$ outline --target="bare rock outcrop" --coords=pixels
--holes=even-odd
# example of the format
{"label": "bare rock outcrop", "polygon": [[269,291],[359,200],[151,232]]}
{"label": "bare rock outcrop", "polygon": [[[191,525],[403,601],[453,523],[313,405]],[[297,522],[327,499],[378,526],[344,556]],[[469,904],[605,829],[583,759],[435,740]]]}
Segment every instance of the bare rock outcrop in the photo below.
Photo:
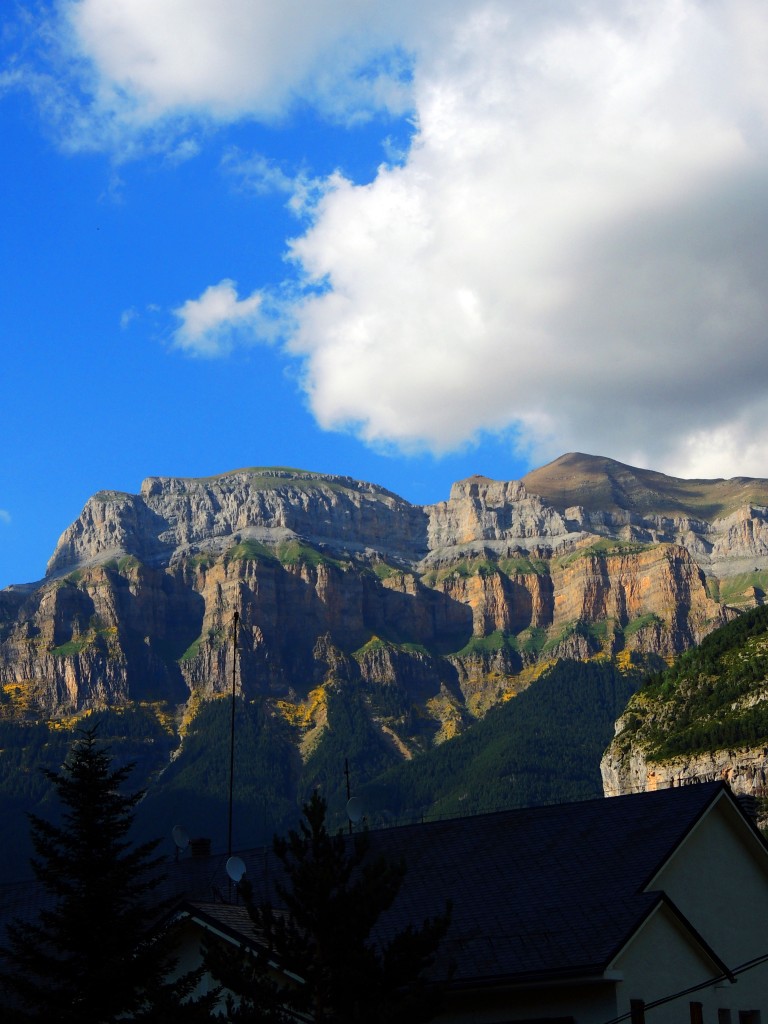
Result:
{"label": "bare rock outcrop", "polygon": [[238,471],[203,480],[153,477],[144,480],[139,496],[103,491],[90,499],[77,521],[63,534],[48,565],[48,575],[59,574],[99,559],[129,555],[153,564],[169,564],[186,555],[204,552],[219,554],[232,545],[233,539],[251,539],[274,545],[296,538],[310,538],[312,543],[343,553],[377,551],[396,561],[415,561],[425,555],[426,516],[423,511],[386,490],[345,477],[327,476],[284,470],[256,469]]}
{"label": "bare rock outcrop", "polygon": [[744,747],[717,750],[696,754],[683,755],[662,761],[650,761],[642,749],[635,745],[627,752],[613,745],[600,762],[604,794],[610,796],[695,784],[699,782],[720,780],[728,782],[735,793],[763,797],[768,791],[768,748],[761,746],[756,748]]}
{"label": "bare rock outcrop", "polygon": [[453,485],[448,500],[420,508],[373,484],[290,469],[245,469],[201,480],[149,477],[136,495],[109,491],[94,495],[58,542],[43,582],[0,592],[0,684],[15,707],[53,717],[90,707],[151,697],[178,704],[226,691],[231,670],[230,631],[234,610],[240,617],[237,685],[245,695],[301,701],[330,669],[320,667],[321,638],[346,657],[349,680],[373,685],[395,679],[415,692],[425,708],[438,706],[460,724],[517,690],[530,667],[561,657],[613,656],[627,651],[672,658],[743,609],[762,602],[768,582],[768,486],[765,482],[677,481],[603,460],[567,456],[522,482],[473,477]]}
{"label": "bare rock outcrop", "polygon": [[641,689],[633,695],[615,726],[615,736],[602,757],[601,770],[605,795],[615,795],[721,779],[729,782],[737,792],[764,798],[768,763],[766,712],[768,702],[768,608],[758,607],[709,638],[661,673],[649,678]]}
{"label": "bare rock outcrop", "polygon": [[509,542],[522,543],[529,548],[545,543],[552,545],[565,541],[572,532],[561,515],[535,495],[529,495],[520,481],[499,482],[480,477],[473,477],[453,485],[448,501],[429,506],[428,543],[429,551],[428,562],[439,563],[450,552],[452,558],[462,550],[472,550],[483,544],[497,551],[509,547]]}

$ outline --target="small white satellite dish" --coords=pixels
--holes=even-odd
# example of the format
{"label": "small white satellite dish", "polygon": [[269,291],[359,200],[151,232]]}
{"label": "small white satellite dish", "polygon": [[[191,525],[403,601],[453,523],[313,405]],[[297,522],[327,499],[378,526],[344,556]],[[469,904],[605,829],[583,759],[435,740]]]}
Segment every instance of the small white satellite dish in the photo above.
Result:
{"label": "small white satellite dish", "polygon": [[242,859],[237,856],[230,856],[226,863],[226,872],[230,879],[236,883],[240,882],[246,872],[246,867]]}
{"label": "small white satellite dish", "polygon": [[176,846],[179,851],[186,849],[189,844],[189,837],[185,829],[177,825],[172,830],[172,837]]}
{"label": "small white satellite dish", "polygon": [[361,799],[357,797],[351,797],[348,801],[346,807],[347,816],[350,822],[354,824],[360,822],[363,816],[363,805]]}

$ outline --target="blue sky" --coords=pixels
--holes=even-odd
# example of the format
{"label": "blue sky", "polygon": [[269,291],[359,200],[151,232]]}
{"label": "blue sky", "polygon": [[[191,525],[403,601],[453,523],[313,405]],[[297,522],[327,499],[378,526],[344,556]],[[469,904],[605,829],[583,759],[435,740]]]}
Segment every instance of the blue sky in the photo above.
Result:
{"label": "blue sky", "polygon": [[768,16],[759,0],[561,3],[547,0],[314,0],[182,0],[51,0],[9,4],[1,33],[0,126],[3,142],[0,235],[2,239],[0,517],[0,586],[40,579],[58,537],[96,490],[136,491],[146,475],[208,475],[247,465],[289,465],[369,479],[422,504],[447,498],[451,482],[475,472],[510,480],[566,451],[581,450],[684,476],[768,475],[768,204]]}

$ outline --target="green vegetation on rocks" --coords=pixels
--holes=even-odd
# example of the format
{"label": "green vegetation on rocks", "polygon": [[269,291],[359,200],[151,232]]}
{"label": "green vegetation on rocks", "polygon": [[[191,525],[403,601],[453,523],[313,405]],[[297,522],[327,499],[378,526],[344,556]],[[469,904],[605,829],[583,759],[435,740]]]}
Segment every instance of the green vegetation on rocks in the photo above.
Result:
{"label": "green vegetation on rocks", "polygon": [[508,807],[586,799],[602,795],[599,767],[600,756],[612,736],[614,723],[643,677],[638,671],[621,673],[613,665],[561,661],[516,697],[494,707],[462,735],[384,773],[362,788],[361,795],[374,823],[432,815],[443,816],[471,814]]}
{"label": "green vegetation on rocks", "polygon": [[636,634],[643,629],[657,625],[663,625],[662,620],[655,613],[647,613],[627,623],[623,630],[625,637],[629,637]]}
{"label": "green vegetation on rocks", "polygon": [[637,542],[624,541],[608,538],[604,538],[584,547],[579,548],[558,559],[558,564],[563,568],[585,559],[594,557],[601,558],[612,556],[634,555],[644,551],[652,549],[655,545]]}
{"label": "green vegetation on rocks", "polygon": [[706,637],[699,647],[684,653],[672,667],[651,677],[630,704],[625,718],[624,745],[629,741],[640,742],[649,760],[660,761],[679,755],[768,744],[768,607],[763,606],[752,610]]}
{"label": "green vegetation on rocks", "polygon": [[516,637],[501,630],[497,630],[485,636],[472,636],[467,644],[456,655],[460,657],[464,657],[474,654],[493,654],[503,650],[507,650],[517,652],[520,648]]}

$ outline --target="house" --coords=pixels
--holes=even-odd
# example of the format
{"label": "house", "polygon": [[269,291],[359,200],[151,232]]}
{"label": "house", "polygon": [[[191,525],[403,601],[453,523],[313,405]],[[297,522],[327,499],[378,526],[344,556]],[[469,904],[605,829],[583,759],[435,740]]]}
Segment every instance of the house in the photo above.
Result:
{"label": "house", "polygon": [[[441,1020],[448,1024],[500,1024],[537,1021],[612,1024],[627,1020],[666,1024],[703,1021],[712,1024],[768,1024],[768,847],[725,783],[704,783],[687,787],[563,805],[511,810],[467,818],[428,822],[371,832],[372,852],[405,859],[409,870],[395,904],[379,921],[382,937],[439,911],[449,897],[453,904],[451,927],[434,968],[435,980],[449,978]],[[238,945],[254,941],[225,872],[226,856],[182,859],[169,882],[186,898],[179,912],[184,925],[185,959],[193,958],[201,930],[213,930]],[[240,853],[256,893],[271,889],[278,869],[270,853],[261,850]]]}

